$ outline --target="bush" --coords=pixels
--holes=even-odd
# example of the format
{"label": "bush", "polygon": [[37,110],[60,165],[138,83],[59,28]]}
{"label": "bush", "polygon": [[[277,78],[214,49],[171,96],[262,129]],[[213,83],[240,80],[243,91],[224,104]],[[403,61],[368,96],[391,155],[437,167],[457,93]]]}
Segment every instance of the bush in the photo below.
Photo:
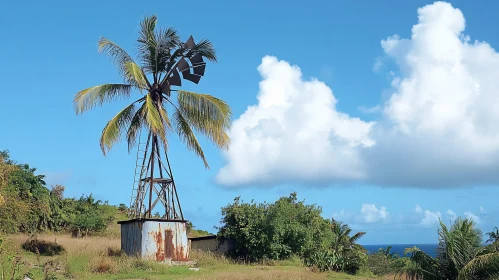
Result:
{"label": "bush", "polygon": [[22,248],[27,251],[45,256],[50,256],[59,255],[65,252],[65,250],[62,245],[53,242],[42,240],[36,239],[38,238],[32,238],[34,239],[29,239],[25,242],[22,244]]}
{"label": "bush", "polygon": [[217,236],[234,241],[234,247],[229,253],[231,257],[250,262],[259,262],[265,260],[284,260],[296,255],[303,258],[309,256],[314,252],[326,250],[330,246],[332,235],[330,228],[330,223],[321,216],[322,209],[314,205],[307,205],[303,202],[298,200],[295,192],[288,197],[283,197],[271,204],[267,203],[242,203],[239,197],[235,198],[234,203],[222,208],[222,225]]}
{"label": "bush", "polygon": [[408,258],[388,258],[382,254],[372,254],[368,256],[368,265],[371,270],[374,274],[379,276],[393,274],[398,274],[404,271],[410,261]]}
{"label": "bush", "polygon": [[118,270],[118,266],[116,262],[110,258],[108,257],[102,257],[97,259],[94,263],[92,267],[92,272],[97,273],[116,273]]}
{"label": "bush", "polygon": [[113,247],[108,247],[107,250],[107,256],[110,257],[121,257],[125,256],[124,252],[120,249],[112,248]]}

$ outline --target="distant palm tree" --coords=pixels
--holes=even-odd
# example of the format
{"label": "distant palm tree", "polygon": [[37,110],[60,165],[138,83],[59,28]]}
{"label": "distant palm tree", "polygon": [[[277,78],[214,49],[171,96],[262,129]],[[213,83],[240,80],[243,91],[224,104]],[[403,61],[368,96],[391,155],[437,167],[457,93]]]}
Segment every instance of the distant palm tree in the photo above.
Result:
{"label": "distant palm tree", "polygon": [[392,246],[387,246],[387,248],[385,249],[382,248],[378,249],[378,254],[384,255],[387,259],[392,259],[397,257],[398,255],[395,253],[393,253],[391,252]]}
{"label": "distant palm tree", "polygon": [[353,234],[355,235],[350,236],[352,229],[346,224],[332,219],[331,227],[333,234],[333,240],[331,248],[334,251],[338,252],[342,252],[355,249],[360,249],[364,250],[364,248],[356,243],[356,242],[367,233],[364,232],[360,232]]}
{"label": "distant palm tree", "polygon": [[485,233],[489,236],[489,239],[485,242],[489,243],[492,243],[499,242],[499,231],[498,227],[494,227],[493,231]]}
{"label": "distant palm tree", "polygon": [[[178,78],[177,66],[181,63],[189,68],[204,67],[204,65],[188,65],[185,59],[199,59],[203,57],[211,61],[216,61],[216,54],[211,42],[207,40],[202,40],[196,44],[182,43],[177,33],[173,28],[161,29],[156,29],[157,16],[146,17],[141,23],[138,41],[138,54],[140,65],[136,63],[128,53],[115,43],[105,38],[99,39],[99,51],[110,55],[119,72],[126,82],[119,84],[105,84],[91,87],[77,93],[74,99],[75,113],[80,114],[102,104],[124,98],[129,98],[132,91],[136,90],[139,97],[110,120],[104,128],[100,140],[100,145],[104,156],[120,138],[126,138],[129,150],[135,145],[141,129],[145,127],[151,134],[156,142],[160,141],[166,149],[168,145],[167,134],[170,130],[175,131],[186,144],[192,150],[201,158],[208,169],[209,167],[203,151],[194,133],[194,129],[205,135],[220,148],[227,148],[230,140],[226,132],[230,125],[231,109],[224,101],[210,95],[172,89],[170,82],[172,78]],[[171,108],[173,112],[172,117],[167,113]],[[172,97],[172,92],[176,92],[176,100]]]}
{"label": "distant palm tree", "polygon": [[462,219],[458,218],[454,223],[450,229],[440,221],[439,236],[439,243],[437,251],[437,256],[433,258],[424,252],[417,248],[406,249],[406,253],[410,254],[410,258],[412,262],[412,266],[408,268],[406,272],[408,279],[419,280],[431,280],[478,279],[482,280],[491,279],[498,279],[499,273],[499,245],[495,244],[483,247],[482,244],[482,234],[480,230],[475,227],[475,223],[470,219]]}

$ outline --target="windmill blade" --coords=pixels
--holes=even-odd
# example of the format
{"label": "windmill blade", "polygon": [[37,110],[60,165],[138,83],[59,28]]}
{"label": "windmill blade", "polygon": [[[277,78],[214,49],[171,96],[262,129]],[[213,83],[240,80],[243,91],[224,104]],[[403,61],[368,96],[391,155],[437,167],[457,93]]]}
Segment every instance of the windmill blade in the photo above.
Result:
{"label": "windmill blade", "polygon": [[189,71],[190,66],[187,61],[183,58],[182,59],[181,58],[177,64],[177,69],[182,72],[186,72],[190,73],[190,69]]}
{"label": "windmill blade", "polygon": [[203,58],[201,54],[197,53],[189,59],[191,63],[193,66],[194,74],[198,75],[203,76],[205,71],[206,65],[206,64],[203,60]]}
{"label": "windmill blade", "polygon": [[188,73],[189,72],[182,72],[182,74],[183,78],[192,82],[196,84],[198,84],[202,76]]}
{"label": "windmill blade", "polygon": [[194,74],[201,76],[203,76],[205,72],[206,67],[206,63],[202,63],[204,64],[200,64],[193,66]]}
{"label": "windmill blade", "polygon": [[194,38],[193,40],[192,34],[188,39],[184,45],[184,48],[190,49],[194,47],[195,45]]}
{"label": "windmill blade", "polygon": [[[181,58],[177,64],[177,68],[182,74],[183,79],[189,80],[190,81],[196,84],[198,84],[201,78],[204,73],[206,65],[202,59],[202,57],[198,57],[195,55],[190,59],[189,59],[193,64],[193,66],[191,67],[185,58]],[[194,74],[192,74],[190,68],[195,68],[194,69]],[[194,66],[194,63],[192,59],[198,64]]]}
{"label": "windmill blade", "polygon": [[181,82],[181,78],[177,70],[178,69],[174,69],[171,76],[168,78],[168,82],[170,86],[178,86],[180,87],[182,83]]}

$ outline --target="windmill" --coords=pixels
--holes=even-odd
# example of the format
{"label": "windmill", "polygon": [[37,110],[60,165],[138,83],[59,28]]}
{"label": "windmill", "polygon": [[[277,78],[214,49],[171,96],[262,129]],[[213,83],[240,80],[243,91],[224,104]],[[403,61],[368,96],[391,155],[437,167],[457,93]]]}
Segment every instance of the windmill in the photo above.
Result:
{"label": "windmill", "polygon": [[[203,39],[196,43],[191,35],[186,42],[180,40],[177,32],[172,28],[156,28],[157,16],[147,16],[140,24],[138,43],[138,56],[140,60],[137,64],[126,51],[114,42],[105,38],[99,39],[99,51],[108,54],[124,79],[124,83],[111,83],[95,86],[82,90],[75,95],[74,102],[75,112],[79,114],[120,98],[130,98],[132,92],[141,96],[116,114],[107,124],[102,131],[100,145],[104,155],[118,142],[125,137],[130,151],[138,143],[136,166],[133,189],[128,216],[128,220],[118,222],[121,226],[121,246],[124,253],[159,262],[184,261],[189,257],[189,241],[187,237],[187,222],[183,215],[168,155],[167,132],[175,131],[183,142],[202,159],[208,169],[208,164],[194,131],[204,135],[219,148],[228,148],[230,140],[226,132],[230,125],[231,108],[222,100],[210,95],[186,91],[179,88],[185,80],[197,84],[204,75],[206,66],[204,59],[216,62],[216,55],[213,46],[209,40]],[[142,131],[148,131],[145,143],[141,137]],[[172,117],[167,112],[173,112]]]}
{"label": "windmill", "polygon": [[[134,181],[128,216],[131,219],[152,218],[155,207],[160,206],[161,210],[159,218],[167,220],[176,220],[183,221],[184,219],[167,151],[160,143],[158,136],[149,131],[146,142],[139,142],[138,147]],[[182,79],[198,84],[205,71],[206,65],[201,54],[197,53],[189,57],[183,57],[169,67],[163,83],[158,90],[170,97],[171,92],[176,90],[171,87],[180,87],[182,84]],[[188,50],[195,46],[194,38],[190,36],[183,46]]]}

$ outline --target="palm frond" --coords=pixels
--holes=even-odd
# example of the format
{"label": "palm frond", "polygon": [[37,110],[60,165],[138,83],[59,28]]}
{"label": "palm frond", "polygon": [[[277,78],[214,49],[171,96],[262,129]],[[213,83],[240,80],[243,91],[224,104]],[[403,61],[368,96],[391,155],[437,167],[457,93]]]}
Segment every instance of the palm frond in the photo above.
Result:
{"label": "palm frond", "polygon": [[[170,120],[167,112],[165,106],[164,108],[163,103],[158,109],[163,128],[164,126],[165,131],[170,129],[172,128]],[[166,137],[166,131],[163,138],[161,138],[161,139],[165,148],[167,148],[168,145]]]}
{"label": "palm frond", "polygon": [[438,262],[426,253],[422,251],[419,248],[416,247],[412,248],[408,248],[403,252],[410,255],[410,259],[416,266],[412,268],[412,270],[407,272],[409,277],[413,277],[415,279],[439,279],[438,268]]}
{"label": "palm frond", "polygon": [[161,29],[156,35],[156,37],[160,50],[168,54],[168,58],[170,58],[170,51],[181,46],[182,44],[179,37],[177,32],[174,28],[170,27],[166,29]]}
{"label": "palm frond", "polygon": [[154,40],[154,30],[156,26],[157,22],[157,16],[153,15],[149,16],[147,16],[141,21],[140,26],[139,37],[138,41],[146,42],[150,40]]}
{"label": "palm frond", "polygon": [[145,122],[144,114],[145,102],[144,102],[140,108],[136,111],[130,123],[129,127],[127,131],[127,137],[128,151],[130,152],[132,148],[136,145],[139,134],[141,129],[142,129]]}
{"label": "palm frond", "polygon": [[157,103],[153,100],[150,94],[147,94],[145,98],[144,107],[142,111],[144,117],[147,124],[150,129],[155,135],[159,136],[163,143],[166,145],[166,131],[162,121],[160,113],[158,109]]}
{"label": "palm frond", "polygon": [[358,232],[356,233],[352,236],[350,238],[350,243],[354,243],[356,242],[366,234],[366,232]]}
{"label": "palm frond", "polygon": [[144,72],[142,70],[136,63],[132,61],[129,61],[125,63],[124,68],[125,66],[125,71],[124,75],[125,75],[127,80],[129,81],[133,81],[134,85],[135,85],[140,89],[147,89],[148,83],[147,79]]}
{"label": "palm frond", "polygon": [[499,276],[499,252],[494,252],[475,257],[462,268],[459,273],[459,279],[467,280],[468,279],[498,279],[496,278],[492,278],[494,275],[495,277]]}
{"label": "palm frond", "polygon": [[199,43],[195,44],[188,52],[186,56],[190,57],[196,54],[199,54],[211,61],[216,62],[217,60],[216,53],[212,43],[208,40],[206,39],[202,39]]}
{"label": "palm frond", "polygon": [[73,101],[75,110],[77,114],[80,114],[95,107],[97,105],[101,105],[106,102],[112,101],[120,97],[129,98],[132,87],[131,85],[123,84],[105,84],[85,89],[81,91],[76,94]]}
{"label": "palm frond", "polygon": [[132,120],[133,116],[135,112],[135,102],[121,111],[110,120],[104,128],[100,140],[100,145],[104,156],[121,137],[121,132],[126,129]]}
{"label": "palm frond", "polygon": [[187,145],[189,149],[194,151],[203,161],[206,168],[209,169],[209,166],[202,149],[193,131],[192,130],[188,121],[182,114],[182,112],[178,108],[173,115],[173,120],[175,124],[177,133],[182,141]]}
{"label": "palm frond", "polygon": [[230,143],[230,139],[226,132],[227,129],[230,128],[231,118],[231,108],[222,100],[206,94],[201,94],[185,91],[178,91],[178,102],[179,108],[188,123],[206,136],[220,148],[227,149]]}
{"label": "palm frond", "polygon": [[135,79],[130,79],[130,74],[126,66],[130,62],[135,64],[133,60],[129,54],[123,49],[118,45],[107,38],[101,37],[98,42],[98,47],[99,53],[105,53],[111,57],[113,62],[117,68],[119,72],[124,78],[126,82],[136,86],[140,88],[140,84],[135,83]]}
{"label": "palm frond", "polygon": [[144,18],[140,25],[139,37],[137,41],[139,42],[139,55],[141,59],[143,68],[146,73],[153,73],[155,80],[159,61],[158,60],[158,55],[159,47],[155,33],[155,29],[157,21],[157,17],[153,15],[154,16],[148,16]]}

